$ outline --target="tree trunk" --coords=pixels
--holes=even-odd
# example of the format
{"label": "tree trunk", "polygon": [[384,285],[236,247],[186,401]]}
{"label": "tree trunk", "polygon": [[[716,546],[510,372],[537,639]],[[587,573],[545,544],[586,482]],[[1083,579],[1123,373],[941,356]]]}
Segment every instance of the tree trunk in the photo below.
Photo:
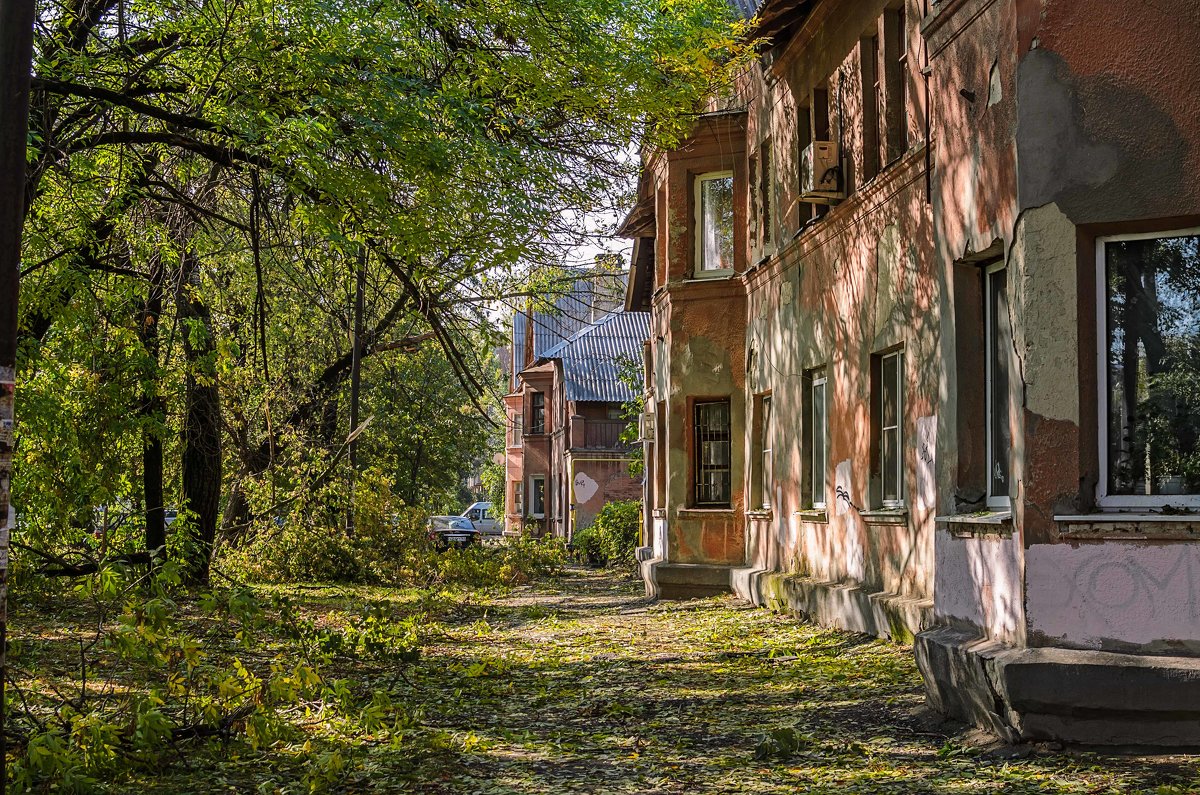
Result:
{"label": "tree trunk", "polygon": [[210,311],[194,289],[196,282],[194,258],[189,254],[184,257],[190,261],[191,278],[187,279],[180,290],[178,314],[185,327],[182,337],[187,369],[185,388],[185,417],[183,433],[182,472],[182,503],[191,517],[192,544],[184,565],[186,579],[193,584],[206,584],[219,516],[222,479],[221,410],[213,356],[215,349]]}
{"label": "tree trunk", "polygon": [[162,311],[164,270],[158,256],[151,261],[150,282],[139,328],[139,334],[145,351],[147,364],[143,379],[143,391],[140,409],[143,421],[143,485],[145,532],[145,548],[152,560],[165,558],[166,531],[164,496],[164,463],[163,442],[160,428],[165,412],[164,402],[159,392],[159,321]]}

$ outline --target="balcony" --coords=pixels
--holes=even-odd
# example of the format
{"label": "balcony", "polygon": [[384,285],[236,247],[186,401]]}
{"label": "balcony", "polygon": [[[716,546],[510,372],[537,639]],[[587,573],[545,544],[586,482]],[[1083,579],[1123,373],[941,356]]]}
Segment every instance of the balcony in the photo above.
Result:
{"label": "balcony", "polygon": [[571,423],[571,443],[573,448],[578,449],[626,451],[633,445],[621,443],[620,436],[627,424],[624,420],[588,420],[582,417],[574,416]]}

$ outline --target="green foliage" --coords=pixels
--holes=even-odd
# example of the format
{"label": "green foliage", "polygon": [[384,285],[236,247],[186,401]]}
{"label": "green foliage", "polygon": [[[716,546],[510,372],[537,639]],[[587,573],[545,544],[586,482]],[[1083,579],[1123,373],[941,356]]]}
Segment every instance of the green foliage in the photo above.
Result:
{"label": "green foliage", "polygon": [[635,553],[640,541],[640,520],[641,502],[632,501],[613,501],[606,503],[589,526],[576,532],[571,545],[586,557],[590,565],[609,565],[624,568],[631,567],[635,561]]}
{"label": "green foliage", "polygon": [[390,491],[388,477],[378,471],[360,476],[354,502],[355,521],[352,530],[337,522],[343,515],[344,504],[336,501],[343,487],[332,483],[316,503],[335,506],[325,515],[293,512],[283,516],[275,526],[260,530],[247,543],[221,551],[218,567],[253,581],[271,583],[304,582],[380,583],[432,587],[452,585],[487,589],[526,583],[538,575],[555,574],[566,562],[565,547],[556,539],[515,538],[493,547],[482,544],[439,552],[426,536],[426,511],[408,507]]}
{"label": "green foliage", "polygon": [[482,484],[487,494],[488,501],[492,504],[491,511],[498,523],[503,523],[506,512],[506,470],[503,464],[490,461],[484,466],[481,476]]}
{"label": "green foliage", "polygon": [[642,478],[645,474],[644,448],[640,442],[641,434],[641,416],[646,410],[643,371],[642,363],[632,358],[623,356],[617,360],[618,376],[621,382],[632,391],[633,397],[622,404],[622,417],[627,423],[620,435],[620,441],[629,447],[630,462],[628,468],[630,477],[637,479]]}
{"label": "green foliage", "polygon": [[794,726],[788,727],[777,727],[770,730],[759,740],[754,749],[754,757],[759,760],[767,760],[777,758],[787,758],[810,746],[813,742],[812,735],[802,732]]}

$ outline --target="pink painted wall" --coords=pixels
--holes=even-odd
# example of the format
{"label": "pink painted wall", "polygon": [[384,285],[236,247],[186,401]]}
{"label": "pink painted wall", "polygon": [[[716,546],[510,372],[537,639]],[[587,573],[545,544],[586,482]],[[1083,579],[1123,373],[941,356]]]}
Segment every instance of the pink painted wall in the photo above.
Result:
{"label": "pink painted wall", "polygon": [[1059,645],[1095,649],[1167,653],[1200,653],[1200,546],[1193,543],[1143,543],[1107,541],[1071,544],[1037,544],[1026,549],[1026,595],[1031,642],[1041,645]]}

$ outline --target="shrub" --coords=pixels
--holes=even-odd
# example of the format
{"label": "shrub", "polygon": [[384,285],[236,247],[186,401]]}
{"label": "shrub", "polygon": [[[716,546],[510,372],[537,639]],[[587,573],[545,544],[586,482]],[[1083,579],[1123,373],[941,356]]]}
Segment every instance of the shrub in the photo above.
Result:
{"label": "shrub", "polygon": [[610,565],[620,567],[631,567],[635,560],[635,552],[640,540],[640,501],[610,501],[601,510],[590,525],[576,533],[573,543],[574,548],[584,554],[592,565]]}
{"label": "shrub", "polygon": [[575,552],[583,557],[590,566],[598,567],[607,565],[607,557],[601,549],[601,538],[599,533],[592,524],[576,532],[572,541],[572,547]]}

